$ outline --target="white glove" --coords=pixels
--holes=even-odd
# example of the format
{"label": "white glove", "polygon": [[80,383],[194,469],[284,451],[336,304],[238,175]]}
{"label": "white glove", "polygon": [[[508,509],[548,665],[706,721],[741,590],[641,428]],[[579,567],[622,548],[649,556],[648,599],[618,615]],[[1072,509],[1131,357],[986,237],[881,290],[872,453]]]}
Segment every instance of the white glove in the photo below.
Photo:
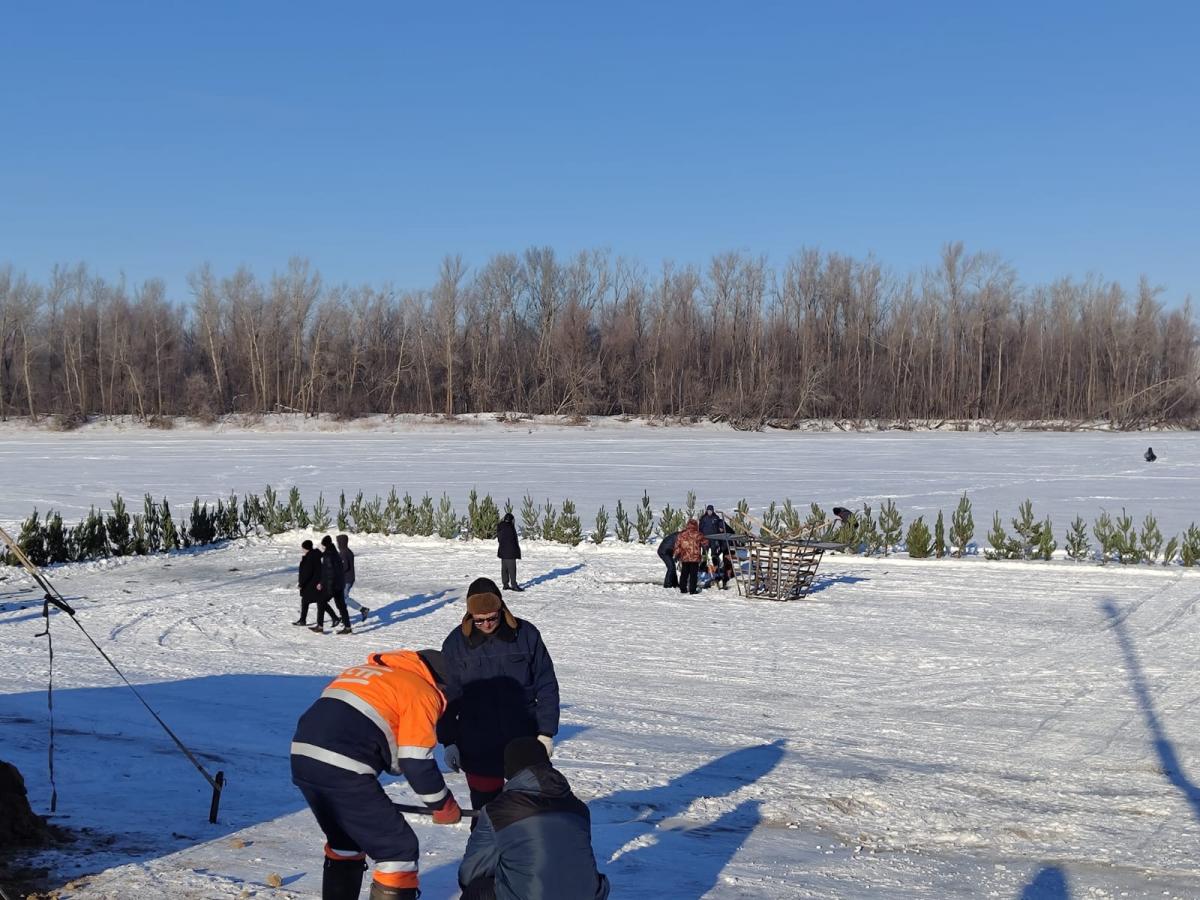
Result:
{"label": "white glove", "polygon": [[444,752],[444,758],[447,765],[452,771],[457,772],[461,771],[461,759],[460,752],[455,744],[445,745]]}
{"label": "white glove", "polygon": [[537,740],[542,743],[546,750],[548,758],[553,756],[553,738],[546,735],[538,735]]}

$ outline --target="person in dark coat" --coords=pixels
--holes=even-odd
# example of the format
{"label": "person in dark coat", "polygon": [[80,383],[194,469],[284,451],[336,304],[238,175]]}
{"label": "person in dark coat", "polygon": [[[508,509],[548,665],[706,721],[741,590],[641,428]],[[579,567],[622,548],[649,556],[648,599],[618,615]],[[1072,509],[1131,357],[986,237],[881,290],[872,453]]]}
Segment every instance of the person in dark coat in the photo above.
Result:
{"label": "person in dark coat", "polygon": [[610,895],[608,878],[598,872],[591,842],[590,815],[588,807],[573,794],[564,776],[551,766],[544,747],[534,738],[517,738],[506,747],[504,760],[507,782],[500,796],[484,807],[471,834],[458,874],[464,900],[605,900]]}
{"label": "person in dark coat", "polygon": [[[342,624],[339,634],[348,634],[352,633],[344,598],[345,578],[344,568],[341,556],[329,534],[322,537],[322,578],[326,591],[326,596],[336,604],[338,616],[331,615],[331,627]],[[311,630],[323,632],[323,607],[318,607],[317,625]]]}
{"label": "person in dark coat", "polygon": [[473,807],[477,809],[499,794],[504,783],[504,748],[516,737],[536,736],[551,754],[559,725],[559,687],[551,658],[537,629],[530,623],[515,617],[504,604],[500,590],[491,579],[479,578],[470,585],[467,595],[467,612],[462,621],[446,638],[442,647],[447,669],[447,711],[438,724],[438,739],[445,747],[445,761],[452,770],[465,772]]}
{"label": "person in dark coat", "polygon": [[[707,538],[725,533],[727,527],[723,519],[715,510],[714,506],[710,504],[706,508],[698,523],[700,532]],[[718,573],[723,571],[722,552],[724,545],[722,541],[710,541],[707,548],[709,585],[713,584],[719,577]]]}
{"label": "person in dark coat", "polygon": [[348,534],[339,534],[336,538],[338,552],[343,564],[344,581],[343,596],[347,610],[352,606],[361,612],[361,621],[365,622],[370,609],[352,598],[351,591],[356,578],[355,561],[355,555],[348,545]]}
{"label": "person in dark coat", "polygon": [[504,515],[497,527],[498,550],[497,555],[501,561],[502,578],[503,588],[520,592],[524,590],[517,582],[516,567],[516,561],[522,558],[518,537],[513,515],[511,512]]}
{"label": "person in dark coat", "polygon": [[1148,447],[1148,448],[1144,455],[1144,459],[1148,462],[1152,462],[1156,460],[1157,456],[1154,452],[1152,447]]}
{"label": "person in dark coat", "polygon": [[298,583],[301,600],[300,618],[292,624],[300,626],[307,626],[307,616],[310,605],[315,602],[318,607],[318,622],[322,619],[324,612],[328,611],[332,618],[333,614],[324,592],[324,585],[322,581],[322,553],[315,549],[311,540],[304,540],[301,546],[304,551],[299,568]]}
{"label": "person in dark coat", "polygon": [[679,584],[676,566],[673,554],[679,533],[676,531],[664,536],[658,547],[657,553],[668,569],[663,583],[663,588],[678,588]]}

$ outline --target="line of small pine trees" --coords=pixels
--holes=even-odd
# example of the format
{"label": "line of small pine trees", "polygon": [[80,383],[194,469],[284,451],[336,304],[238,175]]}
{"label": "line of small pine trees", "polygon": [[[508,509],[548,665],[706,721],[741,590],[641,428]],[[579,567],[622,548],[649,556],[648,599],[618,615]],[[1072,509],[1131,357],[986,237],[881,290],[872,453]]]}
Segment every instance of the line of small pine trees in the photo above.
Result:
{"label": "line of small pine trees", "polygon": [[[466,514],[460,516],[446,493],[437,501],[427,494],[418,502],[392,488],[387,497],[366,499],[361,491],[349,503],[342,492],[335,511],[320,494],[312,507],[305,506],[298,488],[293,486],[284,500],[270,484],[260,494],[232,495],[211,505],[194,498],[190,511],[176,520],[167,500],[145,495],[141,512],[130,513],[119,494],[106,514],[92,508],[83,520],[69,528],[56,511],[40,519],[37,509],[23,523],[17,542],[35,565],[167,552],[260,534],[274,535],[297,529],[372,534],[394,534],[461,539],[493,539],[502,514],[515,512],[506,498],[502,510],[490,496],[470,490]],[[974,550],[975,525],[969,497],[962,495],[947,527],[939,510],[932,531],[921,515],[904,527],[903,517],[892,499],[884,500],[877,513],[867,503],[847,521],[829,516],[814,502],[804,514],[788,498],[782,505],[771,501],[756,524],[745,499],[739,500],[729,520],[737,532],[779,535],[804,531],[818,539],[844,544],[848,553],[885,556],[902,550],[914,558],[964,556]],[[1094,552],[1085,521],[1076,517],[1065,537],[1065,552],[1069,559],[1146,563],[1195,565],[1200,558],[1200,530],[1193,524],[1181,535],[1165,540],[1152,513],[1146,516],[1139,530],[1124,510],[1118,518],[1102,512],[1090,531],[1097,544]],[[609,515],[603,504],[596,513],[595,526],[586,536],[573,500],[538,503],[527,493],[519,512],[522,536],[575,546],[586,539],[600,545],[610,536]],[[1030,500],[1023,501],[1008,533],[999,512],[995,512],[984,555],[989,559],[1050,559],[1058,547],[1050,518],[1037,519]],[[696,492],[688,491],[684,504],[677,508],[668,503],[656,513],[646,491],[631,513],[618,500],[611,534],[617,541],[646,543],[654,537],[679,530],[698,513]]]}

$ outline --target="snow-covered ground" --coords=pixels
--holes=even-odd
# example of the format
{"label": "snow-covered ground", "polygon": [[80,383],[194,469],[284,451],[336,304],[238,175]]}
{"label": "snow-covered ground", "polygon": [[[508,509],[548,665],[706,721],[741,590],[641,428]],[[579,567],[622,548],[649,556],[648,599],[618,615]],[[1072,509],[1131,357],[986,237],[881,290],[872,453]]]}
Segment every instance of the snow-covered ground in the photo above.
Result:
{"label": "snow-covered ground", "polygon": [[[651,548],[616,544],[578,548],[527,541],[519,573],[529,589],[508,602],[541,628],[558,668],[565,710],[555,761],[591,808],[596,854],[620,898],[1198,897],[1200,822],[1200,676],[1195,672],[1200,574],[1180,568],[827,556],[809,601],[770,604],[711,589],[693,598],[659,588],[662,569]],[[209,768],[229,778],[218,826],[207,824],[209,787],[66,616],[54,617],[56,771],[61,825],[94,829],[80,845],[39,858],[66,883],[62,897],[319,897],[321,836],[288,779],[287,748],[296,718],[337,670],[381,648],[437,646],[463,615],[465,586],[477,575],[499,575],[493,543],[359,536],[359,599],[374,610],[353,636],[320,636],[293,626],[299,533],[181,554],[59,567],[50,574],[86,628]],[[634,497],[629,485],[674,502],[687,487],[718,486],[734,499],[783,485],[794,500],[852,501],[886,485],[891,496],[950,500],[962,488],[992,489],[1006,510],[1028,495],[1049,513],[1054,499],[1124,504],[1191,521],[1200,441],[1185,433],[1155,436],[1160,462],[1149,468],[1140,459],[1144,435],[748,435],[682,431],[613,436],[582,433],[448,439],[403,477],[388,470],[421,444],[330,436],[195,435],[144,454],[145,435],[69,443],[72,435],[28,435],[5,442],[5,517],[12,491],[106,496],[115,486],[136,496],[138,471],[169,495],[220,494],[212,479],[246,477],[246,487],[297,475],[301,458],[346,489],[464,477],[501,496],[504,472],[550,496]],[[22,768],[37,811],[48,811],[46,649],[39,606],[23,574],[6,569],[0,588],[0,755]],[[452,898],[467,826],[437,827],[419,819],[425,899]],[[63,454],[110,457],[64,487],[17,457],[17,446],[39,444],[54,471],[67,472]],[[745,475],[721,476],[717,460],[737,462]],[[396,799],[412,798],[397,780]]]}

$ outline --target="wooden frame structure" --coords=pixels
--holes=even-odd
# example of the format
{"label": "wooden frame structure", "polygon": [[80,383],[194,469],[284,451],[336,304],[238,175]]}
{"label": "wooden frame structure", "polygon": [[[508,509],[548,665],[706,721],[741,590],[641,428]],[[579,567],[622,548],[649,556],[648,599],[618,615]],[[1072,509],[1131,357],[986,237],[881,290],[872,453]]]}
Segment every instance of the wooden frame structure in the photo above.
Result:
{"label": "wooden frame structure", "polygon": [[834,542],[820,541],[807,537],[768,537],[751,534],[720,535],[732,564],[734,581],[741,597],[785,601],[805,598],[811,587],[825,550],[842,549],[844,545]]}

